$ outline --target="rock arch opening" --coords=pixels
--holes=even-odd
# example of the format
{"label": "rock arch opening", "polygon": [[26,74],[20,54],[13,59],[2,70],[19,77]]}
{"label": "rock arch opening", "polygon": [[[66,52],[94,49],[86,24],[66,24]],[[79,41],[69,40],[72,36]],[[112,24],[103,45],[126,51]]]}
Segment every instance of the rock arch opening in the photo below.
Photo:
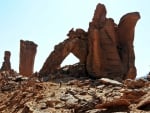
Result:
{"label": "rock arch opening", "polygon": [[63,61],[60,66],[63,67],[67,65],[72,65],[76,63],[77,63],[81,62],[79,60],[74,54],[70,53]]}

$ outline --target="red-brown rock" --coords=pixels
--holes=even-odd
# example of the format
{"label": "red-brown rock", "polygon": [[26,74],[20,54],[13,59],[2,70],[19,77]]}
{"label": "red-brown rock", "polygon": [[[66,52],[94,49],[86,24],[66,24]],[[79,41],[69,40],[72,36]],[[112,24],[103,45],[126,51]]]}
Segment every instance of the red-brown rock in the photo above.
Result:
{"label": "red-brown rock", "polygon": [[106,16],[106,10],[103,4],[98,4],[96,9],[94,15],[92,22],[90,24],[88,34],[88,44],[89,50],[87,60],[87,70],[90,75],[95,77],[97,78],[106,77],[114,79],[128,79],[126,78],[134,79],[136,76],[136,69],[134,63],[135,58],[134,53],[133,46],[134,32],[134,28],[136,24],[137,21],[140,17],[139,13],[135,12],[127,14],[121,18],[119,25],[117,26],[112,19],[108,19],[104,16]]}
{"label": "red-brown rock", "polygon": [[46,60],[41,70],[40,71],[40,75],[47,75],[51,73],[54,73],[59,69],[62,62],[69,54],[69,53],[73,53],[77,58],[79,58],[81,64],[85,64],[86,63],[87,51],[87,35],[86,37],[87,33],[83,30],[81,29],[77,29],[75,32],[73,29],[71,29],[68,34],[69,38],[66,40],[65,40],[61,43],[59,43],[59,44],[55,46],[54,50],[49,56]]}
{"label": "red-brown rock", "polygon": [[110,108],[114,107],[118,108],[124,106],[124,107],[128,107],[130,104],[130,102],[128,100],[124,99],[117,99],[119,100],[114,100],[110,102],[108,102],[101,104],[96,105],[95,108],[99,109]]}
{"label": "red-brown rock", "polygon": [[19,72],[20,74],[26,76],[31,76],[29,75],[33,74],[34,63],[36,52],[37,44],[33,43],[35,42],[30,41],[26,41],[20,40],[20,57]]}
{"label": "red-brown rock", "polygon": [[140,16],[138,12],[132,12],[134,13],[129,13],[123,16],[120,20],[118,27],[118,38],[119,48],[122,49],[118,52],[120,52],[120,57],[122,61],[123,65],[124,73],[125,76],[123,77],[126,79],[135,79],[136,75],[135,61],[135,57],[133,45],[134,37],[134,32],[135,26],[137,22],[140,18]]}
{"label": "red-brown rock", "polygon": [[106,11],[107,13],[105,6],[102,4],[98,4],[95,11],[92,21],[91,23],[90,21],[88,32],[86,32],[81,29],[77,29],[75,32],[72,28],[68,33],[69,38],[55,47],[54,51],[50,54],[40,71],[40,74],[45,75],[56,72],[59,67],[60,69],[60,65],[67,55],[71,52],[77,57],[80,59],[80,63],[85,65],[88,74],[93,77],[98,78],[108,78],[115,79],[120,81],[124,79],[129,79],[127,78],[134,79],[136,76],[136,69],[134,63],[135,58],[133,46],[134,34],[134,29],[137,21],[140,17],[139,13],[135,12],[124,15],[121,19],[118,25],[114,23],[113,19],[109,18],[106,18]]}
{"label": "red-brown rock", "polygon": [[150,93],[148,92],[149,93],[145,95],[139,100],[142,100],[138,103],[137,108],[141,110],[150,111]]}
{"label": "red-brown rock", "polygon": [[11,55],[10,51],[5,51],[4,54],[4,61],[1,68],[2,71],[10,71],[11,70],[11,66],[10,59]]}

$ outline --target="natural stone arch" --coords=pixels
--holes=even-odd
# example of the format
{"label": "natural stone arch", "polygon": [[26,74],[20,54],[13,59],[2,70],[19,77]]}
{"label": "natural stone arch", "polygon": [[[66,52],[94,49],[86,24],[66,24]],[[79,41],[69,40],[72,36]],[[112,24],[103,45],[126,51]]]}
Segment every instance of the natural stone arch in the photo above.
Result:
{"label": "natural stone arch", "polygon": [[69,38],[65,40],[61,43],[60,43],[54,47],[54,50],[49,56],[46,60],[44,64],[39,73],[41,74],[39,75],[47,75],[51,73],[55,73],[60,67],[60,66],[63,61],[69,54],[70,53],[74,54],[78,59],[79,59],[80,63],[85,64],[87,55],[87,47],[86,32],[84,30],[78,29],[75,31],[72,29],[71,29],[68,34]]}

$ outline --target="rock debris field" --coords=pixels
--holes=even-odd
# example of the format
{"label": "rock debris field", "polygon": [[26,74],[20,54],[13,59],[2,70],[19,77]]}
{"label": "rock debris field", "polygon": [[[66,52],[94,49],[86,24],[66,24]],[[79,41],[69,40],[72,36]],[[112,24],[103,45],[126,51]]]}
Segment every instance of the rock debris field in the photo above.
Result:
{"label": "rock debris field", "polygon": [[34,74],[31,78],[21,76],[16,73],[10,73],[4,72],[0,74],[0,112],[3,113],[146,113],[150,112],[150,82],[146,79],[142,78],[137,80],[128,79],[123,82],[119,82],[111,79],[106,78],[96,79],[91,79],[87,77],[75,77],[64,75],[58,76],[47,82],[40,82]]}

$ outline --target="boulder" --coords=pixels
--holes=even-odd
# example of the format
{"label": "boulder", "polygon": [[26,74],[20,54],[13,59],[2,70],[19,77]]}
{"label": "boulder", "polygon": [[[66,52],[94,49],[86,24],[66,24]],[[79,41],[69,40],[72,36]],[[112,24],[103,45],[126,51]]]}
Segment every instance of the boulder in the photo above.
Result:
{"label": "boulder", "polygon": [[141,110],[150,111],[150,93],[147,94],[142,97],[140,102],[138,103],[137,108]]}

